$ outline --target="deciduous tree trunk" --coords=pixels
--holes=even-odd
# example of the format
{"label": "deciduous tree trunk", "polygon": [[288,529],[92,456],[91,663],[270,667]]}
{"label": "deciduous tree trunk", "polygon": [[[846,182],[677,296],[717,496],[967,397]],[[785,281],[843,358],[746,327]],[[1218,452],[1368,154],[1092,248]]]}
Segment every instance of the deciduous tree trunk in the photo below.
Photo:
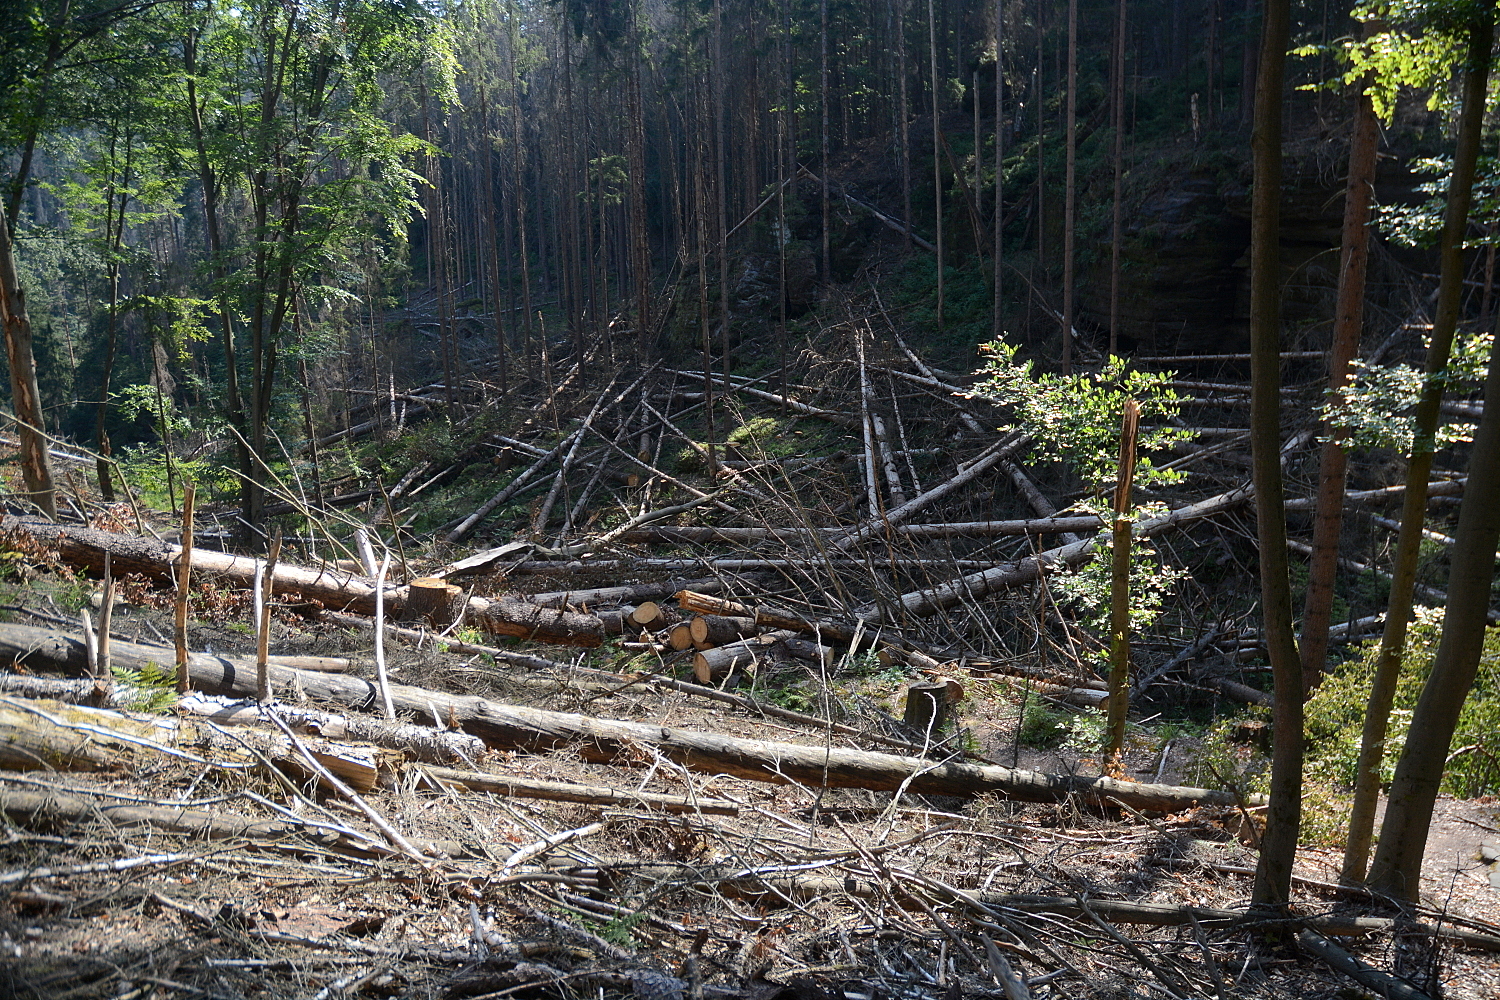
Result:
{"label": "deciduous tree trunk", "polygon": [[1269,810],[1252,899],[1261,906],[1283,907],[1290,898],[1290,882],[1300,828],[1303,742],[1302,683],[1294,633],[1279,442],[1280,408],[1279,221],[1284,63],[1289,31],[1289,0],[1266,0],[1252,142],[1254,181],[1251,221],[1251,308],[1252,399],[1251,428],[1264,631],[1275,685],[1275,733]]}
{"label": "deciduous tree trunk", "polygon": [[[1409,489],[1404,500],[1401,527],[1391,572],[1392,578],[1388,609],[1367,708],[1358,768],[1364,788],[1358,789],[1342,877],[1357,881],[1363,873],[1378,786],[1378,772],[1384,751],[1387,718],[1391,711],[1405,647],[1426,512],[1425,496]],[[1494,27],[1494,5],[1487,5],[1479,20],[1471,27],[1459,125],[1440,252],[1440,286],[1425,371],[1429,376],[1447,367],[1461,306],[1464,273],[1463,246],[1477,165]],[[1414,413],[1413,451],[1408,463],[1407,483],[1426,481],[1431,470],[1442,395],[1442,384],[1429,378]]]}

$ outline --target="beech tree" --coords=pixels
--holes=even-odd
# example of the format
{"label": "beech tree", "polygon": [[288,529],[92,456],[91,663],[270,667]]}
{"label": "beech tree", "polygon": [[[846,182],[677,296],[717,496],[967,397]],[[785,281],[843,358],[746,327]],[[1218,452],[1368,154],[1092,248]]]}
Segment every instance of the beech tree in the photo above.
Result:
{"label": "beech tree", "polygon": [[1280,452],[1280,277],[1279,234],[1283,85],[1290,16],[1290,0],[1266,0],[1251,144],[1254,172],[1251,224],[1251,285],[1250,322],[1252,378],[1251,436],[1263,624],[1275,691],[1274,726],[1275,737],[1268,813],[1252,899],[1257,905],[1282,907],[1290,900],[1290,884],[1301,822],[1303,702],[1301,676],[1294,631]]}

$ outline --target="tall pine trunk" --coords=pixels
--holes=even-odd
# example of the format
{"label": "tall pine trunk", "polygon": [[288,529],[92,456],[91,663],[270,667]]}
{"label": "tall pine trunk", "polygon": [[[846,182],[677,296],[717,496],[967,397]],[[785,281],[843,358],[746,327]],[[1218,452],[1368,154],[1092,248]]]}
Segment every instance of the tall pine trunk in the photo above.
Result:
{"label": "tall pine trunk", "polygon": [[[1362,328],[1370,220],[1378,143],[1378,126],[1370,97],[1362,93],[1356,96],[1346,188],[1339,281],[1333,332],[1329,353],[1329,400],[1338,402],[1350,378],[1350,365],[1358,350]],[[1319,681],[1325,665],[1341,530],[1348,456],[1336,431],[1325,441],[1321,454],[1311,559],[1300,644],[1304,689],[1309,692]]]}
{"label": "tall pine trunk", "polygon": [[1075,242],[1077,194],[1076,185],[1076,152],[1078,0],[1069,0],[1067,54],[1067,93],[1065,139],[1066,146],[1064,231],[1063,318],[1061,361],[1062,373],[1071,374],[1075,299]]}

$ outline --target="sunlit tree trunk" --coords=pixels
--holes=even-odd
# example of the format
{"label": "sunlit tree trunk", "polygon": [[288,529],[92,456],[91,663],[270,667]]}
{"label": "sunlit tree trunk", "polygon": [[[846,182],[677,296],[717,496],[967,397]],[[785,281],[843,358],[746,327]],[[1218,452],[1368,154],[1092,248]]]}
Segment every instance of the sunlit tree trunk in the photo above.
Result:
{"label": "sunlit tree trunk", "polygon": [[[1356,880],[1363,869],[1369,838],[1365,824],[1372,823],[1377,774],[1384,752],[1385,733],[1404,654],[1427,507],[1425,484],[1430,478],[1443,389],[1440,380],[1428,377],[1412,418],[1415,426],[1399,535],[1391,572],[1390,596],[1367,709],[1359,766],[1366,788],[1357,804],[1363,850],[1356,855],[1356,840],[1352,835],[1343,870],[1344,878]],[[1467,227],[1481,138],[1494,25],[1494,5],[1486,5],[1478,20],[1471,26],[1463,82],[1463,95],[1440,249],[1440,275],[1437,302],[1424,371],[1430,377],[1447,367],[1461,309],[1464,277],[1463,243]]]}
{"label": "sunlit tree trunk", "polygon": [[1483,418],[1475,435],[1451,561],[1442,636],[1429,675],[1411,719],[1411,732],[1398,762],[1370,875],[1370,887],[1383,895],[1418,902],[1421,870],[1433,811],[1459,715],[1472,686],[1483,651],[1500,531],[1500,343],[1491,349]]}
{"label": "sunlit tree trunk", "polygon": [[[1357,353],[1362,329],[1370,219],[1378,144],[1378,128],[1370,98],[1363,93],[1356,95],[1345,199],[1340,273],[1329,361],[1330,402],[1338,402],[1349,381],[1351,362]],[[1341,530],[1347,462],[1347,454],[1336,431],[1324,443],[1321,455],[1311,557],[1300,644],[1304,690],[1309,691],[1319,683],[1325,665]]]}

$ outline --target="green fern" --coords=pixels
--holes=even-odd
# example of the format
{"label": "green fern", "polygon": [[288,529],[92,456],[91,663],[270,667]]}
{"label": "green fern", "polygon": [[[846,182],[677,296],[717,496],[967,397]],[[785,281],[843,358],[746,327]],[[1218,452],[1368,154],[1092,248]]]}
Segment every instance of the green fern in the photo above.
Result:
{"label": "green fern", "polygon": [[177,704],[176,667],[164,667],[153,661],[149,661],[139,670],[112,665],[112,673],[120,689],[120,700],[122,707],[148,712],[162,712]]}

